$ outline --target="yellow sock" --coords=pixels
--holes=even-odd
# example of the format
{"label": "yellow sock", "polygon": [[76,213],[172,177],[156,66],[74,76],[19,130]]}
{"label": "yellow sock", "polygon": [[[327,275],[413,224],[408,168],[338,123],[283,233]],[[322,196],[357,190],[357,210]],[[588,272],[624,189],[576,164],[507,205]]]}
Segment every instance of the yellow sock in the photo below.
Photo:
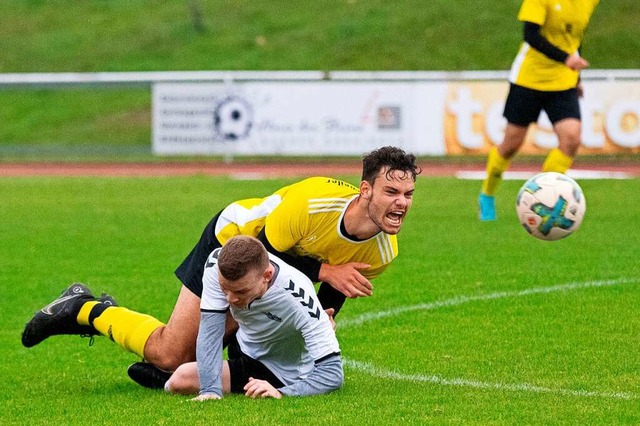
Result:
{"label": "yellow sock", "polygon": [[[162,322],[149,315],[136,312],[122,307],[114,306],[109,306],[105,308],[103,304],[96,301],[84,303],[79,313],[77,319],[78,323],[82,325],[92,325],[101,334],[108,337],[121,347],[144,358],[144,348],[151,334],[158,328],[164,325]],[[97,309],[93,313],[100,312],[95,318],[91,319],[93,309]]]}
{"label": "yellow sock", "polygon": [[543,172],[552,172],[565,173],[571,166],[573,162],[573,158],[565,154],[557,148],[555,148],[550,151],[543,164],[542,168]]}
{"label": "yellow sock", "polygon": [[503,172],[509,168],[510,160],[503,158],[499,153],[497,147],[493,146],[488,155],[486,169],[486,176],[482,184],[482,192],[486,195],[494,196],[498,186],[502,179]]}
{"label": "yellow sock", "polygon": [[89,317],[90,313],[94,306],[98,305],[101,302],[95,301],[90,301],[84,303],[77,317],[77,322],[81,325],[86,325],[84,326],[90,325]]}

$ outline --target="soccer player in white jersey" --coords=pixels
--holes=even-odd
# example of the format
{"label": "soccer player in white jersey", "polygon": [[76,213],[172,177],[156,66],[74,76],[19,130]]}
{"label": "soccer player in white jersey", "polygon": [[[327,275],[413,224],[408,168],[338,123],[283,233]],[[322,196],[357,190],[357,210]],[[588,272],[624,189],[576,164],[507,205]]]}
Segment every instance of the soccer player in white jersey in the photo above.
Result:
{"label": "soccer player in white jersey", "polygon": [[[343,384],[343,372],[339,345],[329,318],[318,301],[312,282],[303,274],[267,251],[259,240],[248,236],[231,237],[223,248],[215,249],[208,258],[204,269],[200,324],[197,342],[197,361],[180,366],[164,386],[166,391],[184,394],[199,393],[197,400],[218,399],[227,393],[242,393],[251,398],[264,397],[301,396],[321,394],[338,389]],[[229,361],[223,361],[223,337],[228,309],[240,326],[235,340],[229,345]]]}
{"label": "soccer player in white jersey", "polygon": [[[141,385],[153,388],[166,381],[165,375],[185,363],[195,360],[202,288],[202,276],[206,260],[213,250],[223,246],[232,236],[243,235],[257,237],[269,251],[304,273],[313,282],[321,282],[317,296],[324,307],[338,312],[346,298],[368,297],[373,294],[372,280],[381,274],[398,255],[397,236],[412,205],[416,179],[421,170],[415,156],[395,147],[382,147],[364,155],[362,178],[359,187],[329,177],[313,177],[287,186],[266,197],[239,200],[226,207],[209,222],[195,246],[175,272],[183,284],[175,306],[167,324],[149,315],[119,306],[109,305],[94,297],[89,289],[81,284],[73,284],[57,299],[34,315],[23,331],[22,342],[25,347],[31,347],[54,335],[63,334],[96,335],[107,336],[121,347],[142,357],[147,363],[133,363],[128,371],[131,378]],[[230,317],[228,337],[236,329]]]}

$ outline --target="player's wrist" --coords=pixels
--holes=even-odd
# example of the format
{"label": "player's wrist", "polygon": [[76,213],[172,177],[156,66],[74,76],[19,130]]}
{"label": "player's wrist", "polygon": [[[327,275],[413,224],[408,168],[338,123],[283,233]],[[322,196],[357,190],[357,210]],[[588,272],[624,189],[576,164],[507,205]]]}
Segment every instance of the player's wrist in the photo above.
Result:
{"label": "player's wrist", "polygon": [[332,266],[327,263],[321,263],[319,268],[318,271],[318,281],[321,282],[329,282],[330,280],[330,273]]}

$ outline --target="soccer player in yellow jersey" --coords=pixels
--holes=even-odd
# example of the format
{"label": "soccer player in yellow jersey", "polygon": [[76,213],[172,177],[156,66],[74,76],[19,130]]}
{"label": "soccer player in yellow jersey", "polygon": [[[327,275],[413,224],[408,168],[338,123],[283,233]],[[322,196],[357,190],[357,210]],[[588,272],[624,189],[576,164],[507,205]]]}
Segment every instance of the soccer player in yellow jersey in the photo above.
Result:
{"label": "soccer player in yellow jersey", "polygon": [[[150,364],[136,363],[129,368],[130,377],[143,385],[153,387],[166,381],[161,370],[147,368],[151,364],[165,371],[173,371],[181,364],[194,361],[199,322],[203,272],[209,254],[236,234],[257,237],[268,250],[304,273],[314,282],[321,282],[317,297],[325,309],[332,309],[335,316],[346,298],[372,296],[371,280],[381,274],[398,253],[396,234],[400,231],[405,216],[411,207],[416,178],[421,170],[415,163],[415,156],[395,147],[383,147],[363,156],[363,173],[359,188],[337,179],[322,177],[310,178],[283,188],[268,197],[241,200],[231,204],[214,217],[206,227],[198,243],[175,272],[183,285],[167,325],[150,316],[115,305],[107,298],[95,299],[87,287],[75,283],[59,297],[36,314],[27,324],[22,336],[23,346],[30,347],[55,334],[100,334],[109,337],[121,347],[142,357]],[[149,371],[160,376],[157,381],[149,378]]]}
{"label": "soccer player in yellow jersey", "polygon": [[586,27],[599,0],[524,0],[517,19],[524,23],[524,40],[513,63],[509,79],[510,89],[505,106],[504,115],[508,122],[502,144],[492,148],[488,155],[485,178],[479,198],[480,221],[496,220],[494,195],[503,173],[508,168],[510,160],[522,146],[529,125],[537,120],[542,109],[546,112],[558,137],[558,147],[550,151],[542,167],[543,171],[567,172],[581,142],[581,121],[579,98],[583,95],[578,73],[590,64],[578,53]]}

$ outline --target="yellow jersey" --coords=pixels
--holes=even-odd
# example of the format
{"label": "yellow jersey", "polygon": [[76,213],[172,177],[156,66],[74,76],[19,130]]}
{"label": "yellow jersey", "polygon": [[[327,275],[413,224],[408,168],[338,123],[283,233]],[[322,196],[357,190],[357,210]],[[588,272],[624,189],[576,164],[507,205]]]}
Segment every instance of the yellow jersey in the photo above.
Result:
{"label": "yellow jersey", "polygon": [[360,193],[359,188],[340,180],[323,177],[313,177],[282,188],[266,198],[253,198],[237,201],[226,207],[219,216],[215,229],[216,238],[223,244],[235,235],[249,235],[255,237],[266,225],[265,232],[270,244],[278,251],[299,256],[306,256],[331,265],[342,265],[349,262],[360,262],[370,264],[371,268],[359,271],[368,279],[372,279],[380,275],[398,254],[397,236],[381,232],[366,240],[354,240],[345,234],[341,225],[348,206]]}
{"label": "yellow jersey", "polygon": [[355,240],[346,235],[341,226],[347,206],[360,194],[358,188],[346,182],[326,177],[312,177],[280,189],[268,197],[247,199],[232,203],[222,211],[216,223],[215,234],[219,242],[224,245],[227,240],[236,235],[257,236],[264,226],[267,239],[276,250],[299,256],[311,257],[321,262],[333,265],[340,265],[350,262],[360,262],[370,264],[371,268],[359,271],[368,279],[372,279],[380,275],[398,254],[397,236],[381,232],[366,240]]}
{"label": "yellow jersey", "polygon": [[[582,42],[584,32],[599,0],[524,0],[518,15],[518,20],[522,22],[530,22],[540,25],[542,34],[550,43],[569,54],[576,53]],[[577,85],[579,73],[552,59],[523,42],[513,63],[509,79],[510,82],[528,88],[543,91],[558,91],[571,89]]]}

